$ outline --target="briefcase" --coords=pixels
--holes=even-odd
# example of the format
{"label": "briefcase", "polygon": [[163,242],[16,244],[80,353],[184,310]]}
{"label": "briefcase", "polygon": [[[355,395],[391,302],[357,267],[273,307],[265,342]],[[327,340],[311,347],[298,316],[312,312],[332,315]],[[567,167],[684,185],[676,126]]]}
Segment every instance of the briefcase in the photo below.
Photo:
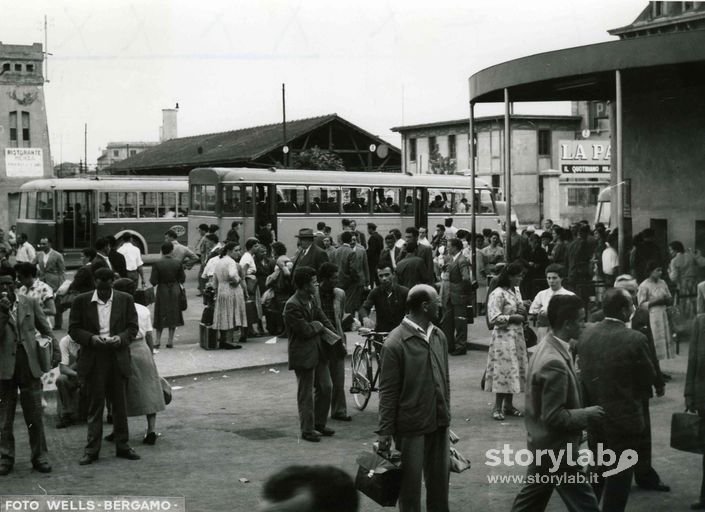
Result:
{"label": "briefcase", "polygon": [[703,422],[702,418],[697,414],[691,414],[685,413],[673,413],[671,424],[671,438],[670,443],[671,447],[677,450],[698,454],[703,454],[704,435]]}
{"label": "briefcase", "polygon": [[206,325],[200,322],[199,327],[199,341],[200,347],[206,350],[213,350],[218,349],[219,345],[218,338],[219,333],[218,330],[213,329]]}
{"label": "briefcase", "polygon": [[355,482],[356,489],[380,505],[386,507],[392,507],[396,505],[399,495],[401,482],[400,455],[397,451],[396,459],[393,455],[390,461],[376,453],[364,453],[357,457],[357,462],[359,466]]}

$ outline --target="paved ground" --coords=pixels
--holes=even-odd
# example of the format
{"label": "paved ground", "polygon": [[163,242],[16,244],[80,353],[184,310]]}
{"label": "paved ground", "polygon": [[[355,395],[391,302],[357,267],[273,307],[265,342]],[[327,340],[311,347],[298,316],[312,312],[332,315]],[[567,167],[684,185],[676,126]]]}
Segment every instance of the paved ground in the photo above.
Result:
{"label": "paved ground", "polygon": [[[0,494],[62,494],[172,496],[185,496],[188,511],[254,510],[265,477],[277,469],[295,463],[332,463],[354,474],[356,454],[370,450],[375,437],[377,401],[374,396],[366,411],[356,411],[349,400],[352,423],[330,422],[337,434],[316,445],[299,440],[295,398],[295,377],[284,366],[286,342],[282,338],[275,344],[265,344],[266,338],[248,343],[245,349],[237,351],[204,351],[194,345],[198,310],[192,298],[187,324],[180,332],[175,350],[162,350],[156,357],[158,366],[174,385],[174,402],[158,417],[157,426],[162,435],[154,447],[140,444],[145,425],[144,418],[130,418],[131,443],[142,456],[141,461],[126,461],[112,456],[111,446],[104,446],[99,462],[90,466],[77,465],[85,439],[85,426],[75,426],[65,430],[54,430],[54,402],[50,394],[46,411],[47,439],[54,471],[46,476],[31,472],[26,431],[18,418],[15,429],[18,451],[15,472],[0,478]],[[519,475],[524,473],[519,467],[491,468],[485,465],[485,451],[508,443],[515,449],[525,448],[525,432],[522,419],[510,419],[499,424],[490,418],[492,396],[479,390],[479,383],[486,356],[482,350],[472,350],[467,356],[451,358],[451,369],[453,430],[462,438],[457,447],[473,461],[472,470],[451,476],[451,510],[508,510],[518,489],[518,484],[488,484],[489,474]],[[701,471],[700,457],[675,451],[668,447],[671,413],[681,410],[687,346],[680,357],[663,365],[674,377],[665,397],[653,400],[654,465],[673,490],[670,494],[633,490],[628,510],[685,510],[698,494]],[[376,504],[361,496],[362,512],[381,510]],[[488,334],[482,322],[471,330],[478,339]],[[555,495],[548,510],[565,510]],[[515,402],[523,405],[522,395]]]}

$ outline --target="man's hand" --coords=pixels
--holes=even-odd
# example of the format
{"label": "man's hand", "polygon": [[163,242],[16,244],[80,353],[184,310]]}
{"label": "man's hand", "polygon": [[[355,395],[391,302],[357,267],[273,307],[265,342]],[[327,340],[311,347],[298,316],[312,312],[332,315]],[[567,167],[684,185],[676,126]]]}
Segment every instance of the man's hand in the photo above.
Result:
{"label": "man's hand", "polygon": [[600,419],[604,417],[605,413],[604,409],[600,406],[589,406],[584,409],[589,419]]}
{"label": "man's hand", "polygon": [[314,329],[316,333],[318,333],[322,332],[324,327],[322,323],[320,321],[314,320],[311,324]]}
{"label": "man's hand", "polygon": [[696,410],[695,401],[692,396],[689,396],[685,397],[685,407],[687,412],[697,412]]}
{"label": "man's hand", "polygon": [[3,294],[1,298],[0,299],[0,306],[3,310],[8,311],[12,308],[12,304],[7,293],[8,292],[3,292]]}
{"label": "man's hand", "polygon": [[378,435],[378,452],[389,452],[391,448],[391,444],[392,436],[390,435]]}
{"label": "man's hand", "polygon": [[665,394],[665,386],[660,386],[662,387],[657,387],[655,391],[656,391],[656,396],[659,397],[663,397]]}
{"label": "man's hand", "polygon": [[93,335],[90,339],[92,347],[93,346],[101,346],[105,345],[104,339],[101,336],[97,335]]}

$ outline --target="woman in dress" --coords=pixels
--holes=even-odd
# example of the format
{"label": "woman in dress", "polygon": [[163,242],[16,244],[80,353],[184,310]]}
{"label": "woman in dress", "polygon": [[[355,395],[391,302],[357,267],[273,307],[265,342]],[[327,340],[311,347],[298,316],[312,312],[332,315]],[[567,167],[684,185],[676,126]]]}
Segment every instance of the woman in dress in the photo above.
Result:
{"label": "woman in dress", "polygon": [[669,244],[669,253],[671,257],[669,268],[669,277],[673,283],[677,286],[678,296],[678,305],[684,318],[689,319],[694,318],[696,311],[697,283],[698,285],[696,259],[692,253],[686,252],[682,243],[678,241],[674,241]]}
{"label": "woman in dress", "polygon": [[143,290],[136,291],[135,282],[128,278],[122,278],[114,281],[114,289],[134,296],[138,319],[138,334],[129,346],[131,371],[126,388],[127,417],[146,416],[147,424],[147,430],[143,440],[143,444],[154,445],[158,436],[155,430],[157,413],[165,409],[164,397],[158,372],[152,354],[153,349],[152,324],[150,311],[145,305],[145,295]]}
{"label": "woman in dress", "polygon": [[520,417],[524,415],[512,404],[513,394],[524,392],[526,380],[527,354],[523,331],[523,325],[527,318],[527,307],[523,302],[519,288],[524,270],[520,263],[514,262],[505,267],[498,279],[497,286],[490,294],[487,306],[487,319],[493,327],[487,361],[484,390],[488,392],[496,393],[496,400],[492,415],[495,420],[504,421],[505,415]]}
{"label": "woman in dress", "polygon": [[498,232],[493,231],[490,236],[489,240],[490,244],[482,249],[481,251],[484,257],[486,265],[486,274],[491,275],[495,274],[497,269],[496,268],[498,263],[504,263],[504,250],[500,243],[500,236]]}
{"label": "woman in dress", "polygon": [[254,237],[247,240],[245,246],[245,251],[239,261],[240,266],[244,275],[245,299],[249,304],[248,321],[248,331],[247,335],[252,337],[263,336],[264,333],[260,326],[262,314],[261,301],[256,276],[257,268],[255,260],[255,254],[259,249],[260,241]]}
{"label": "woman in dress", "polygon": [[645,265],[648,276],[639,286],[637,298],[640,306],[644,303],[649,311],[649,317],[654,343],[656,355],[659,360],[675,358],[675,348],[672,337],[666,308],[672,304],[672,297],[666,283],[661,278],[663,271],[660,263],[652,260]]}
{"label": "woman in dress", "polygon": [[156,331],[156,339],[155,350],[160,348],[163,329],[168,329],[168,335],[167,348],[173,348],[173,343],[176,327],[184,325],[183,316],[179,304],[182,285],[186,279],[182,264],[176,259],[172,257],[173,247],[172,242],[164,242],[161,247],[162,257],[153,264],[151,269],[150,282],[156,289],[154,312],[154,327]]}
{"label": "woman in dress", "polygon": [[[220,348],[229,349],[239,349],[243,347],[239,344],[234,342],[234,333],[236,326],[246,323],[244,296],[241,285],[241,277],[235,258],[239,257],[239,245],[235,242],[228,242],[223,249],[220,257],[215,265],[213,276],[213,282],[216,293],[212,328],[219,331],[220,343]],[[237,318],[240,323],[235,323]]]}

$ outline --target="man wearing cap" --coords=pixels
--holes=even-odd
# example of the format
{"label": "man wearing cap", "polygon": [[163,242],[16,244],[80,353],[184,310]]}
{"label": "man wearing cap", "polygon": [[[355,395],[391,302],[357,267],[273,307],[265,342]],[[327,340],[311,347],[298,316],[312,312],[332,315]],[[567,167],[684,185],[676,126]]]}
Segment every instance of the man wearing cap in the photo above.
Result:
{"label": "man wearing cap", "polygon": [[312,268],[317,272],[321,265],[325,262],[329,261],[328,254],[322,249],[313,243],[314,239],[314,234],[312,229],[308,228],[302,228],[296,236],[299,240],[300,248],[294,260],[293,267],[294,270],[301,266],[307,266]]}
{"label": "man wearing cap", "polygon": [[379,284],[377,273],[377,268],[381,253],[384,247],[384,241],[380,234],[377,231],[377,225],[371,222],[367,224],[368,237],[367,255],[368,263],[368,267],[371,275],[371,279],[375,285]]}
{"label": "man wearing cap", "polygon": [[126,408],[126,382],[131,373],[129,345],[138,332],[138,321],[133,299],[129,294],[113,290],[114,273],[106,267],[95,270],[96,291],[79,294],[73,301],[70,314],[69,334],[81,347],[81,354],[77,364],[77,372],[86,384],[87,394],[88,421],[87,444],[79,465],[91,464],[98,459],[101,446],[105,400],[106,396],[111,397],[114,437],[116,448],[116,456],[134,461],[141,457],[128,445],[129,435]]}
{"label": "man wearing cap", "polygon": [[16,295],[15,290],[14,274],[0,276],[0,476],[6,475],[12,471],[15,459],[15,446],[13,432],[14,420],[19,390],[20,401],[28,430],[32,464],[35,470],[42,473],[47,473],[51,471],[47,455],[47,448],[43,424],[41,370],[39,363],[35,338],[36,331],[51,338],[54,346],[52,366],[58,365],[60,356],[58,344],[51,334],[52,330],[38,300],[30,297]]}

